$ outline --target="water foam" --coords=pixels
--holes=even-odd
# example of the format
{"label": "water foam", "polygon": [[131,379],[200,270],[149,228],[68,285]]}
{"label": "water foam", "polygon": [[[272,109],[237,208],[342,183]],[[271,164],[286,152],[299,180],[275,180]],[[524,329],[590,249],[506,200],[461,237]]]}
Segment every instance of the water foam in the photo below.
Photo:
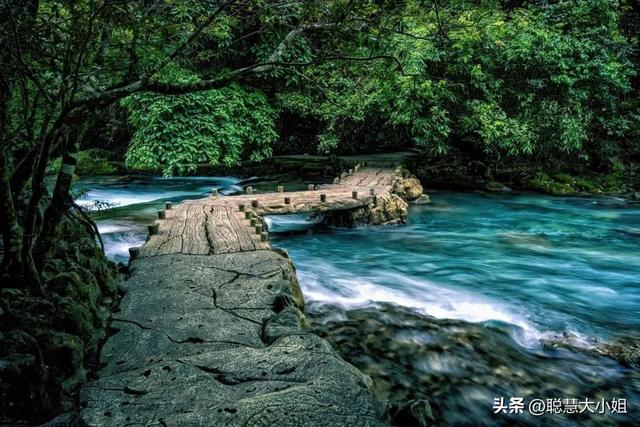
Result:
{"label": "water foam", "polygon": [[[553,333],[539,330],[533,323],[506,304],[481,296],[450,289],[424,279],[412,278],[402,274],[393,272],[377,272],[375,279],[371,278],[358,278],[330,268],[327,264],[326,268],[322,268],[324,280],[320,280],[318,274],[303,270],[298,271],[304,295],[309,300],[321,304],[335,304],[347,309],[359,308],[375,306],[379,303],[388,303],[411,308],[423,314],[442,319],[453,319],[477,323],[500,322],[511,326],[511,335],[521,345],[527,347],[538,347],[542,340],[553,338]],[[327,282],[327,272],[330,278]]]}

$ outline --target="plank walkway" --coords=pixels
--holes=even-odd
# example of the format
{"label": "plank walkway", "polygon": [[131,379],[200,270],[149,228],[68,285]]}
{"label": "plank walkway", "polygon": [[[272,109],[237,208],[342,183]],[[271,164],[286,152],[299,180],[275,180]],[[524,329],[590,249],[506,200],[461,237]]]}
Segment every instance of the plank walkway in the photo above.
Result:
{"label": "plank walkway", "polygon": [[364,167],[357,163],[354,169],[335,178],[334,183],[315,186],[311,184],[308,191],[286,192],[284,188],[275,188],[276,192],[246,194],[231,196],[214,196],[197,200],[185,201],[173,209],[169,203],[166,209],[158,214],[164,219],[159,219],[155,225],[150,227],[150,238],[139,250],[135,249],[132,253],[133,258],[175,254],[208,255],[223,254],[270,249],[267,232],[262,219],[263,214],[286,214],[322,212],[352,209],[375,204],[377,197],[389,195],[395,175],[394,169],[385,166],[373,167]]}

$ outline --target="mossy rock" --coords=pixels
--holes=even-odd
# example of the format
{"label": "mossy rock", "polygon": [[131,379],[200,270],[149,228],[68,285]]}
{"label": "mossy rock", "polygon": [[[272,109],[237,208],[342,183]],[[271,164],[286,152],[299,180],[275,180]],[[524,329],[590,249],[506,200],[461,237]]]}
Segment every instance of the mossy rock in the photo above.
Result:
{"label": "mossy rock", "polygon": [[525,182],[525,186],[530,189],[542,192],[558,195],[566,195],[575,194],[579,191],[570,184],[566,182],[559,182],[555,181],[546,174],[538,174],[535,178]]}
{"label": "mossy rock", "polygon": [[[82,341],[76,336],[70,334],[49,329],[41,331],[37,337],[39,341],[45,364],[48,368],[52,379],[59,383],[61,388],[61,393],[69,395],[76,391],[80,385],[84,383],[86,379],[86,372],[83,366],[84,356],[84,347]],[[67,402],[62,409],[72,409],[72,404],[67,399],[63,399]]]}
{"label": "mossy rock", "polygon": [[598,183],[586,177],[582,176],[574,176],[564,173],[558,173],[553,176],[553,181],[562,184],[566,184],[573,188],[577,191],[582,192],[597,193],[601,192],[600,188]]}
{"label": "mossy rock", "polygon": [[507,186],[499,182],[495,181],[489,181],[486,186],[486,189],[493,192],[510,192],[513,190]]}
{"label": "mossy rock", "polygon": [[99,342],[106,334],[108,311],[116,299],[118,274],[114,264],[105,258],[86,226],[66,217],[61,224],[60,234],[61,239],[57,242],[54,255],[45,265],[43,276],[47,297],[34,297],[20,289],[0,288],[0,354],[0,406],[14,405],[8,416],[38,424],[62,412],[73,409],[77,402],[76,391],[85,380],[86,374],[83,364],[85,352],[96,350]]}
{"label": "mossy rock", "polygon": [[69,298],[61,298],[58,307],[58,313],[57,326],[64,331],[78,336],[83,342],[84,347],[90,349],[94,347],[103,335],[98,333],[100,327],[102,326],[100,320],[96,318],[97,307],[79,301],[75,301]]}
{"label": "mossy rock", "polygon": [[77,273],[78,272],[64,272],[57,275],[51,280],[49,286],[51,290],[62,296],[68,296],[74,300],[87,302],[92,306],[96,304],[101,296],[101,293],[95,279],[88,282]]}

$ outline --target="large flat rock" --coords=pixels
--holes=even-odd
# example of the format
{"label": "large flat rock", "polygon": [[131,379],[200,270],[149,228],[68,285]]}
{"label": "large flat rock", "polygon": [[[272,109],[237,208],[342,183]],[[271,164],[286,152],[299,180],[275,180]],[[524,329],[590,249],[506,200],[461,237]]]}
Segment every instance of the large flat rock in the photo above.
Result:
{"label": "large flat rock", "polygon": [[369,393],[370,379],[339,357],[327,342],[303,329],[302,300],[292,264],[286,256],[270,249],[242,253],[200,256],[179,254],[150,257],[131,262],[131,276],[124,284],[126,291],[118,313],[114,313],[113,327],[118,330],[104,345],[101,355],[102,368],[97,379],[87,384],[81,392],[82,417],[91,425],[101,426],[152,425],[181,426],[305,426],[382,425],[383,407]]}

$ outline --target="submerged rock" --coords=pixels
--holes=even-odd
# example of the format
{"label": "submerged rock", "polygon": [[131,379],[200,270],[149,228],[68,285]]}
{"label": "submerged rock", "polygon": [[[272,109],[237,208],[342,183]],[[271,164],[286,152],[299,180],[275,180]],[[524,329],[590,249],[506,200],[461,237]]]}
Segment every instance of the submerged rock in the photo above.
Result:
{"label": "submerged rock", "polygon": [[431,202],[431,201],[430,197],[426,194],[423,194],[409,203],[418,205],[423,204],[427,204]]}
{"label": "submerged rock", "polygon": [[[375,396],[387,403],[387,418],[392,425],[467,425],[471,421],[478,425],[549,425],[549,418],[538,418],[525,414],[492,414],[493,398],[500,397],[521,396],[527,401],[536,398],[557,398],[585,396],[593,399],[623,397],[637,405],[640,373],[637,369],[626,369],[607,356],[578,348],[526,349],[513,340],[512,335],[519,331],[504,324],[477,324],[456,320],[438,319],[420,314],[410,309],[387,304],[379,304],[378,308],[364,308],[347,311],[331,306],[311,307],[307,314],[311,321],[312,330],[328,340],[344,358],[373,379]],[[632,424],[640,420],[637,414],[590,414],[588,418],[554,413],[552,422],[561,424],[573,422],[595,426],[623,422]]]}
{"label": "submerged rock", "polygon": [[398,406],[393,404],[388,410],[388,413],[396,425],[410,427],[425,427],[433,425],[435,421],[429,401],[425,399],[417,399],[404,402]]}

